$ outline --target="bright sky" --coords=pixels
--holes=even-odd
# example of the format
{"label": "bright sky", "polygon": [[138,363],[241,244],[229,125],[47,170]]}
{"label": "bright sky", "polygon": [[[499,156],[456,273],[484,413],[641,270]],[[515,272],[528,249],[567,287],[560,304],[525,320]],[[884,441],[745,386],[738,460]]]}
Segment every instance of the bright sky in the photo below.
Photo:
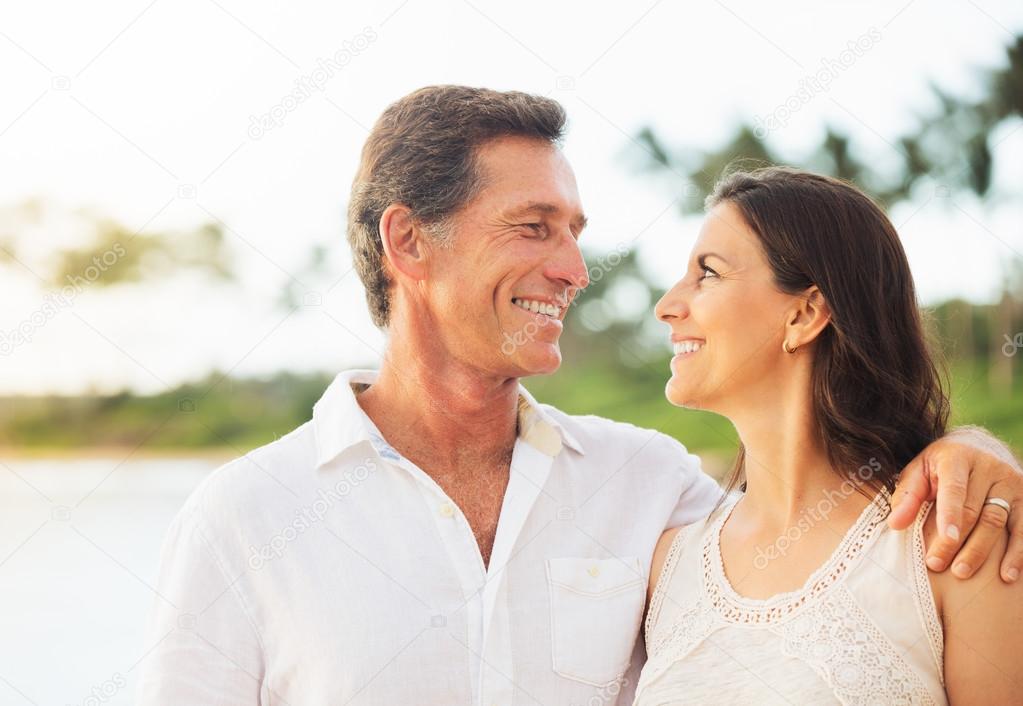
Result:
{"label": "bright sky", "polygon": [[[145,287],[88,289],[32,331],[32,341],[0,356],[0,393],[162,388],[219,369],[247,376],[279,370],[331,370],[376,360],[384,342],[370,322],[343,237],[345,200],[367,128],[389,102],[424,84],[459,83],[548,94],[564,102],[572,124],[565,151],[574,165],[591,224],[583,240],[595,251],[636,246],[659,285],[679,276],[701,220],[677,216],[671,184],[636,175],[622,155],[638,128],[652,123],[673,145],[714,148],[742,118],[768,115],[797,91],[802,81],[863,36],[874,37],[868,49],[770,136],[773,144],[794,161],[817,142],[828,122],[852,133],[859,154],[882,166],[892,160],[892,141],[933,107],[929,83],[971,96],[981,70],[999,65],[1014,32],[1023,31],[1023,4],[1010,2],[924,2],[768,3],[734,0],[707,3],[647,2],[641,4],[449,2],[276,3],[229,0],[143,0],[135,2],[14,4],[0,10],[0,164],[0,209],[39,196],[67,212],[87,207],[147,232],[190,228],[215,219],[227,224],[242,283],[230,288],[191,275]],[[998,206],[926,195],[893,210],[925,302],[957,295],[988,301],[999,288],[1003,262],[1023,252],[1019,194]],[[1,269],[0,334],[14,330],[42,307],[45,293],[27,270]],[[1000,191],[1023,182],[1023,133],[1015,123],[996,136]],[[56,226],[18,235],[38,263],[76,231]],[[291,275],[309,290],[308,305],[291,314],[272,305]],[[302,279],[308,252],[317,244],[328,247],[333,277]],[[300,82],[321,81],[297,106],[281,102]],[[259,134],[252,120],[273,111],[281,123]],[[327,75],[319,68],[337,54],[341,63]]]}

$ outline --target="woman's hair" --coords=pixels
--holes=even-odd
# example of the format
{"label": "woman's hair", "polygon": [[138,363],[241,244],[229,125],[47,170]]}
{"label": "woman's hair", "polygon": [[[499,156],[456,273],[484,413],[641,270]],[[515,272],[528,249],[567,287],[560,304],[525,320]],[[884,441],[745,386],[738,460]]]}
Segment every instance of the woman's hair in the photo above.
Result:
{"label": "woman's hair", "polygon": [[[798,295],[816,284],[831,310],[831,320],[814,341],[812,379],[813,416],[832,467],[851,478],[855,473],[867,488],[893,490],[901,469],[931,442],[944,435],[949,413],[948,399],[926,337],[907,258],[894,227],[880,208],[858,188],[837,179],[789,168],[771,167],[726,175],[717,184],[705,203],[708,209],[725,202],[733,205],[758,237],[779,290]],[[742,445],[727,489],[733,490],[743,476],[745,450]]]}

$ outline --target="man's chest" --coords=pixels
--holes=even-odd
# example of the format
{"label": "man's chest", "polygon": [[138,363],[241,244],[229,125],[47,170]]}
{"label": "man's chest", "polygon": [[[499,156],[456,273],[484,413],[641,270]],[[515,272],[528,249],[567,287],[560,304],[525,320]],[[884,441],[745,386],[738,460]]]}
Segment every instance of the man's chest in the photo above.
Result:
{"label": "man's chest", "polygon": [[509,479],[509,468],[507,464],[480,464],[467,479],[465,472],[455,477],[438,477],[438,484],[445,493],[464,516],[471,529],[476,541],[485,566],[489,565]]}

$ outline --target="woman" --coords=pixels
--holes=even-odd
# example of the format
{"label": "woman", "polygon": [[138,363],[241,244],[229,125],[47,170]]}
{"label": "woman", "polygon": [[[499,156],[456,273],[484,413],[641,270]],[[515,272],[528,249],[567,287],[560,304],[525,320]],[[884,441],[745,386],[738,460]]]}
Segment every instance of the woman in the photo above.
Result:
{"label": "woman", "polygon": [[907,259],[892,224],[874,203],[850,184],[782,167],[726,176],[708,200],[710,210],[684,276],[657,304],[657,317],[670,326],[675,353],[665,394],[674,405],[717,412],[733,421],[742,443],[730,491],[743,479],[742,492],[732,493],[706,522],[667,531],[660,540],[652,568],[646,630],[648,660],[638,684],[636,704],[858,704],[1023,703],[1023,585],[1008,585],[998,579],[998,563],[990,560],[969,580],[928,572],[923,557],[937,530],[924,505],[911,532],[891,532],[884,521],[898,471],[945,429],[949,407],[926,344]]}

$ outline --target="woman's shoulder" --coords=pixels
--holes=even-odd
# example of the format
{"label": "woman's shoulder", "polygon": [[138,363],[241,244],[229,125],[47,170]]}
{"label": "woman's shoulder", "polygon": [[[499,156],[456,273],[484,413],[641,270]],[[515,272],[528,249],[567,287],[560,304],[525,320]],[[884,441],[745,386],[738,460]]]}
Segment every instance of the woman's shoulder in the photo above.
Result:
{"label": "woman's shoulder", "polygon": [[734,496],[726,496],[709,516],[692,523],[671,528],[664,531],[656,544],[651,565],[648,588],[648,602],[652,599],[657,586],[670,580],[670,575],[682,551],[683,545],[696,540],[709,530],[717,519],[738,499]]}
{"label": "woman's shoulder", "polygon": [[648,604],[652,598],[654,591],[660,580],[671,549],[679,535],[693,525],[684,525],[669,529],[663,532],[656,545],[653,555],[648,586]]}
{"label": "woman's shoulder", "polygon": [[[1001,559],[1005,554],[1009,539],[1008,534],[1003,528],[994,534],[992,548],[980,567],[968,578],[960,578],[952,573],[952,567],[958,559],[953,559],[952,565],[940,572],[928,570],[928,572],[940,613],[950,615],[956,612],[956,604],[962,601],[985,600],[984,593],[990,594],[991,598],[997,599],[997,594],[1003,591],[1015,591],[1016,595],[1023,596],[1023,581],[1016,584],[1006,584],[1002,579],[1000,573]],[[918,519],[923,540],[924,552],[939,538],[935,512],[929,512],[924,519]],[[981,589],[990,588],[981,594]],[[978,523],[976,530],[981,528]]]}
{"label": "woman's shoulder", "polygon": [[[973,699],[981,692],[985,696],[976,703],[1019,703],[1018,688],[1012,675],[1018,673],[1018,656],[1023,649],[1023,582],[1005,583],[1000,576],[1000,564],[1008,542],[1008,534],[1003,530],[996,534],[994,548],[974,574],[967,578],[958,578],[949,569],[942,572],[928,572],[945,635],[945,667],[946,687],[952,701]],[[930,513],[922,525],[925,547],[938,537],[934,513]]]}

